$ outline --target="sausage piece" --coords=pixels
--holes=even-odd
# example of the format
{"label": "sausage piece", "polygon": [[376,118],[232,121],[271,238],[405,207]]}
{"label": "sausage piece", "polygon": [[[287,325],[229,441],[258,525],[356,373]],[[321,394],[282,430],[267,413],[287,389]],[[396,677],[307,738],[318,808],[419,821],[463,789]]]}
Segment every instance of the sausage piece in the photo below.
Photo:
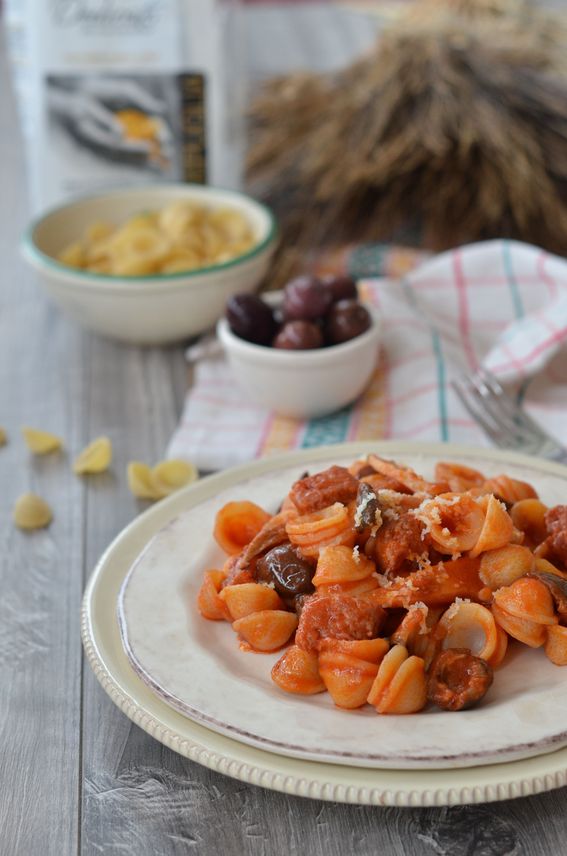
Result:
{"label": "sausage piece", "polygon": [[563,564],[567,565],[567,505],[558,505],[548,510],[545,514],[545,522],[547,530],[549,534],[548,542],[553,553]]}
{"label": "sausage piece", "polygon": [[322,639],[362,640],[375,638],[385,617],[385,611],[380,607],[361,597],[342,595],[315,595],[304,599],[296,635],[296,644],[305,651],[318,651]]}
{"label": "sausage piece", "polygon": [[290,497],[296,507],[301,514],[311,513],[329,506],[336,502],[346,504],[356,498],[359,482],[346,468],[339,466],[332,466],[326,470],[311,476],[304,477],[294,483],[290,492]]}
{"label": "sausage piece", "polygon": [[422,523],[415,516],[408,514],[403,514],[399,518],[385,521],[376,534],[375,549],[375,558],[379,571],[387,575],[395,576],[401,569],[408,557],[421,554],[425,551],[426,545],[421,537],[424,527]]}
{"label": "sausage piece", "polygon": [[456,711],[468,708],[479,702],[484,696],[493,682],[493,670],[487,662],[471,654],[470,650],[465,648],[454,648],[440,652],[435,658],[430,669],[427,688],[428,699],[442,709],[450,711]]}

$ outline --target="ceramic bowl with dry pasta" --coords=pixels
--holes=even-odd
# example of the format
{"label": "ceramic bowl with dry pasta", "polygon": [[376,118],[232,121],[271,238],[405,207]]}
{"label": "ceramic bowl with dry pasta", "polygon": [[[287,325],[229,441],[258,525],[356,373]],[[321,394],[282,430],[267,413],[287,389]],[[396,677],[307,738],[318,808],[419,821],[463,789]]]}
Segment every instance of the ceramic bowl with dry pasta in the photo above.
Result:
{"label": "ceramic bowl with dry pasta", "polygon": [[266,271],[274,247],[276,228],[272,212],[244,194],[196,185],[170,184],[119,190],[76,200],[53,210],[33,223],[21,243],[24,257],[39,274],[42,285],[63,310],[85,326],[109,337],[141,344],[156,344],[181,340],[209,329],[222,316],[227,299],[234,293],[255,290]]}

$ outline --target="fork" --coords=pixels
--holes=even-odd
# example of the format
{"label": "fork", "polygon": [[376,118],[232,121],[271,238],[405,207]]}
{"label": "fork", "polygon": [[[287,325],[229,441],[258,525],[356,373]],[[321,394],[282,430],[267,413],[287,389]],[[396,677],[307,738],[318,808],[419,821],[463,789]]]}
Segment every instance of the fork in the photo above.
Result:
{"label": "fork", "polygon": [[471,375],[465,375],[451,382],[454,390],[465,408],[496,446],[539,456],[555,461],[567,464],[567,450],[541,428],[503,388],[495,376],[485,369],[481,368]]}

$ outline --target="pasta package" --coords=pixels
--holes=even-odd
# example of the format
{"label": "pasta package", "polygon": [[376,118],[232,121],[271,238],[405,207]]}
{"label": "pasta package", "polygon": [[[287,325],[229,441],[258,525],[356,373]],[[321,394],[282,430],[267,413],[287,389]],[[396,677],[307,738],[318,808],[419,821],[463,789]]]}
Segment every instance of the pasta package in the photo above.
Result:
{"label": "pasta package", "polygon": [[244,649],[265,653],[283,650],[270,675],[282,692],[305,695],[327,692],[336,706],[349,711],[370,704],[379,715],[413,714],[433,704],[447,711],[460,711],[480,703],[506,664],[509,648],[521,645],[539,649],[554,665],[567,665],[567,504],[548,508],[530,484],[503,474],[489,478],[480,472],[453,462],[438,462],[433,481],[398,463],[372,455],[347,467],[334,466],[296,481],[274,515],[245,499],[228,503],[217,511],[213,535],[228,557],[222,569],[208,569],[196,602],[204,619],[230,622]]}
{"label": "pasta package", "polygon": [[160,181],[210,182],[225,187],[238,187],[243,143],[243,102],[245,89],[240,55],[244,41],[239,36],[239,0],[113,0],[7,0],[6,13],[9,52],[26,149],[33,211],[38,214],[74,195],[87,195],[100,189]]}

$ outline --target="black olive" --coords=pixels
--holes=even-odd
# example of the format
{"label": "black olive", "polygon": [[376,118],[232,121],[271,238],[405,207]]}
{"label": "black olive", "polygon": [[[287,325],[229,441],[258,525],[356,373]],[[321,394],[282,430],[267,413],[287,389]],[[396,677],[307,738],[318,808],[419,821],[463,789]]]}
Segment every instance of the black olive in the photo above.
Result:
{"label": "black olive", "polygon": [[273,347],[278,349],[293,350],[300,350],[317,349],[322,347],[324,343],[323,335],[319,327],[314,323],[302,320],[288,321],[278,333],[275,337],[272,343]]}
{"label": "black olive", "polygon": [[355,518],[357,531],[361,532],[368,527],[374,526],[376,522],[376,513],[378,509],[378,502],[376,494],[369,484],[365,482],[360,482],[357,492]]}
{"label": "black olive", "polygon": [[234,295],[228,299],[226,310],[226,317],[233,333],[243,339],[259,345],[269,345],[274,337],[277,328],[272,309],[259,297],[252,294],[245,293]]}
{"label": "black olive", "polygon": [[276,591],[284,596],[310,593],[314,591],[312,580],[315,570],[314,565],[302,556],[298,550],[290,544],[283,544],[272,549],[263,557],[257,561],[255,575],[257,580],[261,582],[273,583]]}
{"label": "black olive", "polygon": [[350,340],[360,335],[371,327],[372,319],[367,309],[355,300],[340,300],[331,307],[326,320],[325,329],[325,339],[329,345],[339,344]]}
{"label": "black olive", "polygon": [[347,275],[327,275],[321,278],[323,285],[331,291],[334,302],[345,299],[357,299],[358,293],[356,283],[354,279]]}
{"label": "black olive", "polygon": [[312,321],[325,315],[333,301],[333,296],[331,290],[323,285],[316,277],[305,275],[296,278],[286,284],[284,290],[283,307],[283,314],[286,321]]}

